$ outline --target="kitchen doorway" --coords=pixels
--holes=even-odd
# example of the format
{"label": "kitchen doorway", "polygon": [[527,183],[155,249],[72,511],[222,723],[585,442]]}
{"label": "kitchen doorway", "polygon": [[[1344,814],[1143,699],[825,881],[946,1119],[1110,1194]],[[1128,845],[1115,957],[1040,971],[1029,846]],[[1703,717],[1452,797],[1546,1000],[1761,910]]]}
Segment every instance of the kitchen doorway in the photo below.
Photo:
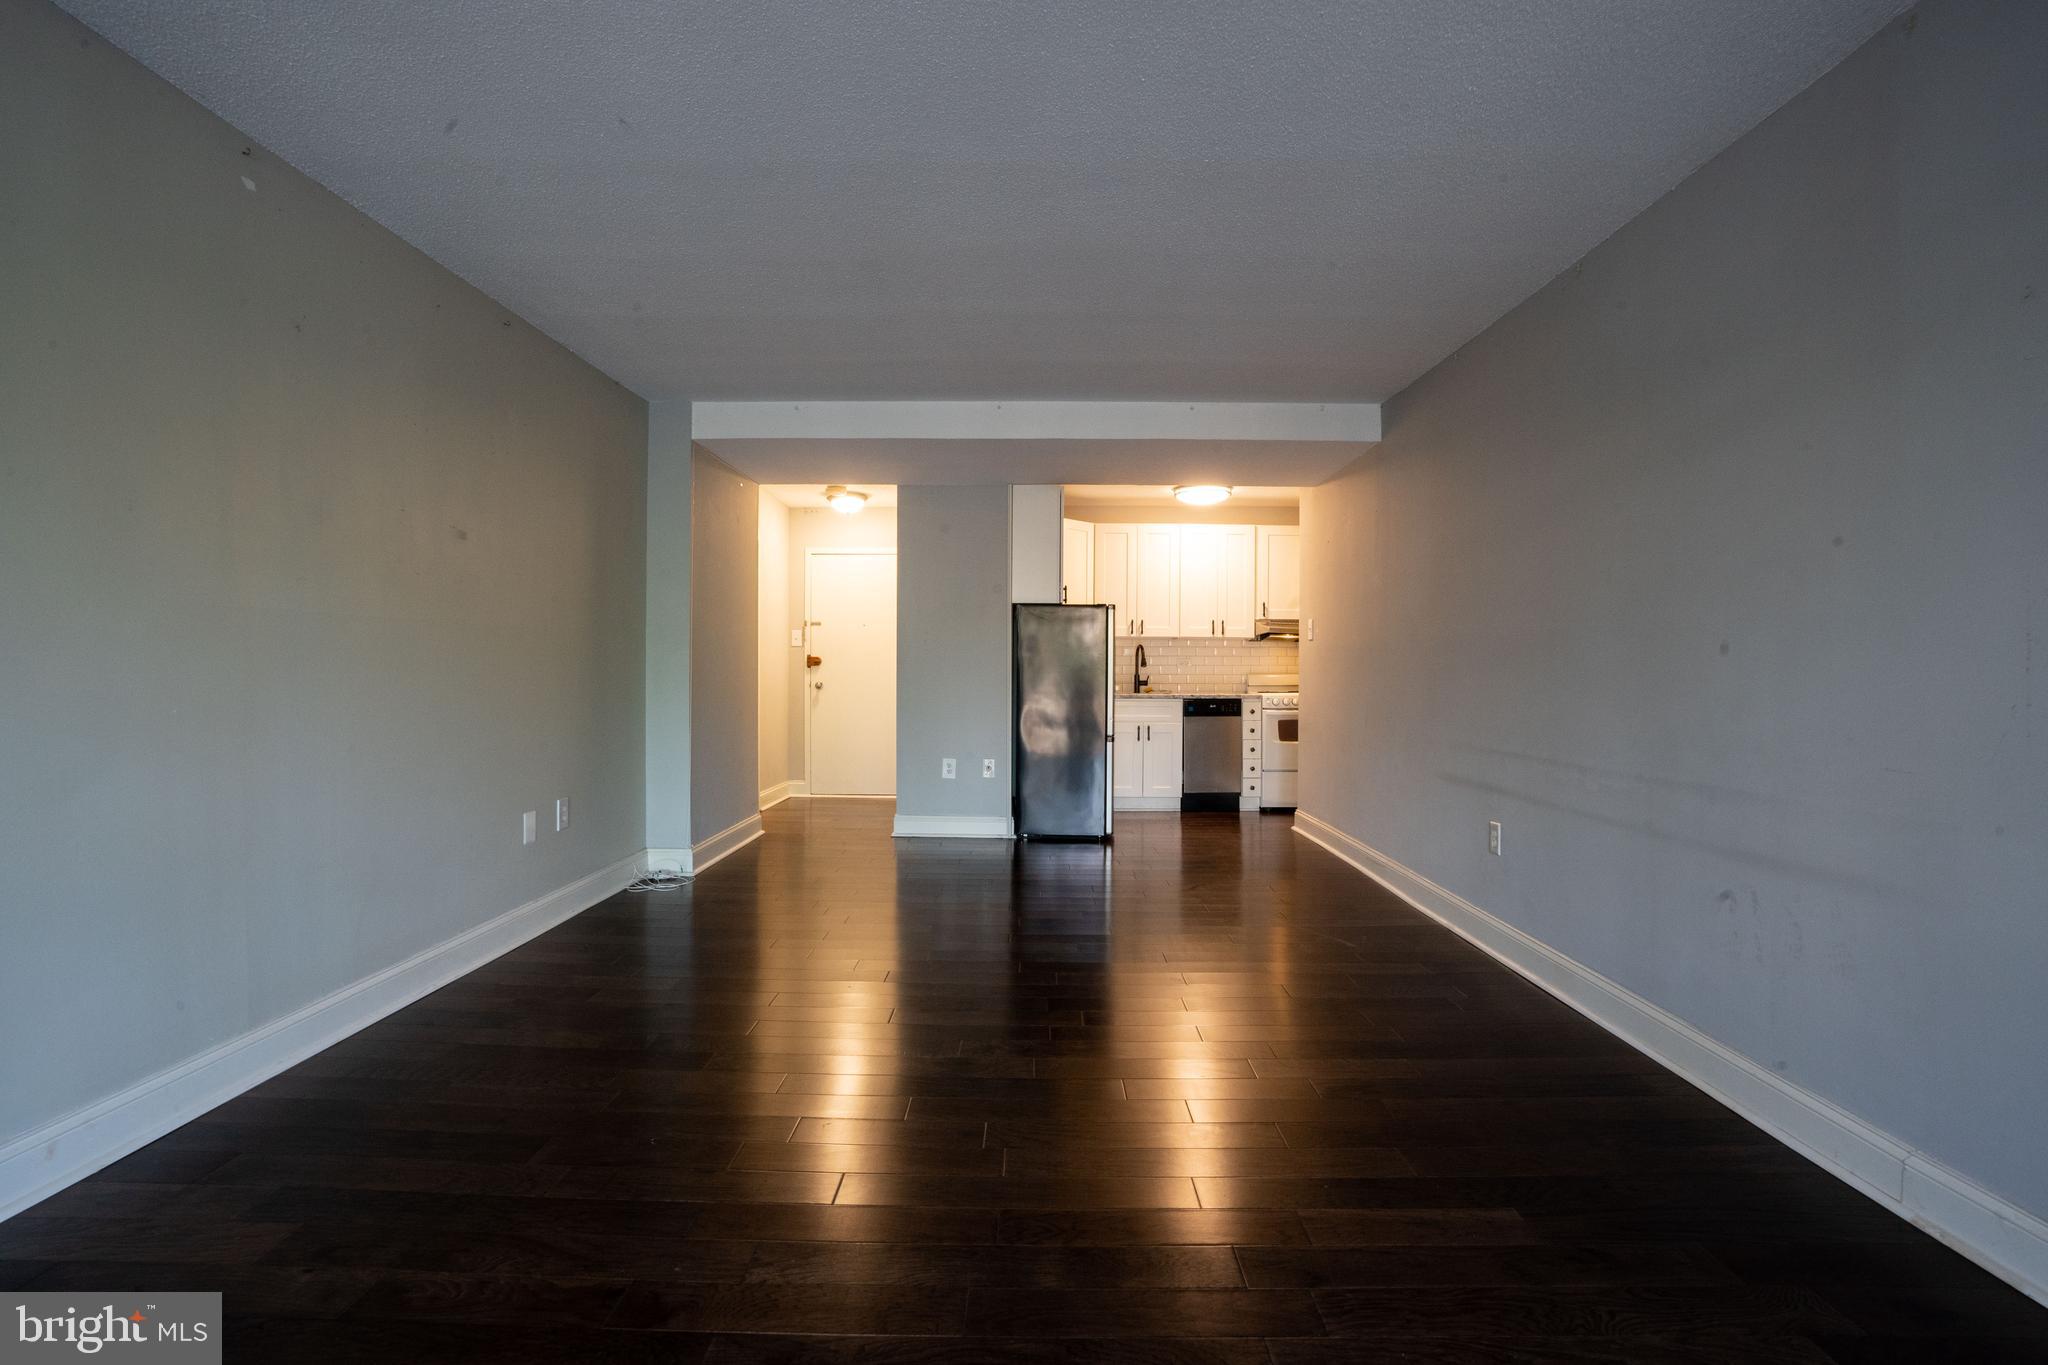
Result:
{"label": "kitchen doorway", "polygon": [[804,705],[807,788],[813,796],[893,796],[896,789],[896,652],[897,560],[893,547],[813,547],[806,549]]}

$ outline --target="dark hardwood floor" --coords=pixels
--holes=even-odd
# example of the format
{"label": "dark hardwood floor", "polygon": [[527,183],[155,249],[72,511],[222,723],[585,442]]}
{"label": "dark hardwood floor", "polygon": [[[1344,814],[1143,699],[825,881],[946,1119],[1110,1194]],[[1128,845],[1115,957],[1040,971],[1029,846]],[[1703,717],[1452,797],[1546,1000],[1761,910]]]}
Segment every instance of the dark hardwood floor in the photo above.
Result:
{"label": "dark hardwood floor", "polygon": [[618,896],[0,1226],[0,1285],[37,1288],[223,1290],[229,1358],[266,1360],[1255,1362],[1482,1361],[1894,1362],[2048,1360],[2048,1312],[1821,1172],[1266,816],[1121,816],[1113,854],[1094,847],[891,840],[885,802],[794,801],[767,813],[769,835],[676,893]]}

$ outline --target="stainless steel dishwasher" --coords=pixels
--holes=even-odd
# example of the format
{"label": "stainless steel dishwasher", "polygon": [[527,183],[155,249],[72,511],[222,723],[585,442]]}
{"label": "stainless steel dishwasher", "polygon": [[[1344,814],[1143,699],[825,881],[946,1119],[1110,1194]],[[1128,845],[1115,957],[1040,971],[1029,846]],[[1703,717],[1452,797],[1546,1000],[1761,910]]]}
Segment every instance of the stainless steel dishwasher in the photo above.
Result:
{"label": "stainless steel dishwasher", "polygon": [[1180,805],[1183,811],[1236,811],[1239,806],[1242,760],[1242,701],[1232,698],[1191,698],[1183,700],[1183,792]]}

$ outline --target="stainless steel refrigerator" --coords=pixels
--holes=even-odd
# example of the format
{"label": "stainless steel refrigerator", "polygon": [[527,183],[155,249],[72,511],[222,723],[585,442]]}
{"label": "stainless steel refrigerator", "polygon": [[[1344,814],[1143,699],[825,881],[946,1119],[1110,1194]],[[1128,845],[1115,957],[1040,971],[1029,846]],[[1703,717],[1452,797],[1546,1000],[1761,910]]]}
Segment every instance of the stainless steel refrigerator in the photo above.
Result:
{"label": "stainless steel refrigerator", "polygon": [[1017,604],[1013,607],[1014,809],[1017,835],[1031,838],[1108,839],[1111,829],[1113,608],[1102,605]]}

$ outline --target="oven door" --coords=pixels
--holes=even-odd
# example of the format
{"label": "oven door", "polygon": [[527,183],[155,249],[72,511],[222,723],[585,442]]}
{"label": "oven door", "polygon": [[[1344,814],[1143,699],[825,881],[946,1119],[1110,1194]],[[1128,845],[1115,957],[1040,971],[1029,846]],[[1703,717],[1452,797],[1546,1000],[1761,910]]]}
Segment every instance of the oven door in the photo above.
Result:
{"label": "oven door", "polygon": [[1293,772],[1297,770],[1298,735],[1298,711],[1265,707],[1262,711],[1262,768],[1268,772]]}

